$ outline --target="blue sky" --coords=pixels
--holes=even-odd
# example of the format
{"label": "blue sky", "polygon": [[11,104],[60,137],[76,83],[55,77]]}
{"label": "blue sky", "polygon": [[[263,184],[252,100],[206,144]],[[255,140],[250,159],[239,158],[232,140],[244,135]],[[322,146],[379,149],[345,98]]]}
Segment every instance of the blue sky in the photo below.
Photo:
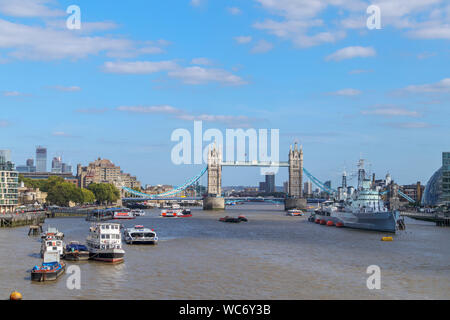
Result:
{"label": "blue sky", "polygon": [[[449,151],[450,42],[450,4],[445,0],[278,0],[220,0],[112,1],[0,0],[0,119],[1,149],[11,149],[15,164],[23,164],[27,158],[34,157],[35,145],[46,145],[50,157],[60,155],[75,167],[78,162],[84,165],[98,157],[108,158],[146,184],[179,184],[200,171],[201,165],[172,165],[170,154],[175,143],[170,141],[172,130],[179,128],[193,129],[193,120],[203,120],[203,128],[255,128],[280,129],[280,159],[286,161],[290,143],[297,141],[304,146],[305,167],[321,180],[331,179],[335,186],[344,167],[352,172],[360,155],[369,161],[371,169],[380,177],[389,172],[400,183],[425,182],[440,165],[442,151]],[[254,185],[263,180],[258,169],[225,168],[223,185]],[[369,30],[366,25],[368,4],[380,6],[382,30]],[[68,30],[66,8],[73,3],[81,8],[81,30]],[[276,177],[278,186],[288,178],[284,169]]]}

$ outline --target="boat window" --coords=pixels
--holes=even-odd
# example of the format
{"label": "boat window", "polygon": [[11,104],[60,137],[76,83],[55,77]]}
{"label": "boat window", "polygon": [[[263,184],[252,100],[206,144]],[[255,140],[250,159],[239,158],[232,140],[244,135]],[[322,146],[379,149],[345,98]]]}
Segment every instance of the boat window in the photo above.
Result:
{"label": "boat window", "polygon": [[107,235],[103,234],[101,236],[102,239],[105,239],[105,236]]}
{"label": "boat window", "polygon": [[106,236],[106,239],[110,239],[110,235],[108,234],[104,235]]}

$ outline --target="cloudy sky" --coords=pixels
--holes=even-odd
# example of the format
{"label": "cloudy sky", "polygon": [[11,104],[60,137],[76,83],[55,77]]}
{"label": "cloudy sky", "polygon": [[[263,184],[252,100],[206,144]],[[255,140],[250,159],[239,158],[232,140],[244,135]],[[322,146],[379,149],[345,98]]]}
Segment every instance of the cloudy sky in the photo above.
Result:
{"label": "cloudy sky", "polygon": [[[321,180],[331,179],[335,187],[344,168],[351,173],[360,156],[368,160],[371,170],[381,177],[389,171],[399,183],[425,182],[440,165],[442,151],[449,151],[450,121],[450,3],[446,0],[178,0],[155,1],[141,0],[117,1],[95,0],[64,1],[52,0],[0,0],[0,119],[1,149],[11,149],[15,164],[23,164],[27,158],[34,157],[35,145],[46,145],[50,157],[60,155],[72,165],[85,164],[99,157],[108,158],[147,184],[167,183],[178,184],[199,172],[202,166],[177,166],[171,163],[171,133],[179,127],[193,131],[193,120],[203,120],[203,128],[255,128],[280,129],[280,159],[286,161],[290,143],[297,141],[304,146],[306,168]],[[224,168],[224,185],[256,185],[262,178],[257,169]],[[71,30],[66,27],[67,9],[72,3],[81,7],[81,30]],[[369,16],[366,11],[371,3],[380,7],[382,29],[368,30],[366,23]],[[288,178],[284,169],[276,176],[278,185]]]}

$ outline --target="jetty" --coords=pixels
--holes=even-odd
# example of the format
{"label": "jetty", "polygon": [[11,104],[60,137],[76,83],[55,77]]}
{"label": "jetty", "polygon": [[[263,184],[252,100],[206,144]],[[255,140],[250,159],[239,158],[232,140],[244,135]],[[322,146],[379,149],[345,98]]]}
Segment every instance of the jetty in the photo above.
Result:
{"label": "jetty", "polygon": [[446,227],[450,227],[450,212],[427,213],[415,212],[400,212],[401,217],[402,216],[407,217],[417,220],[432,222],[436,224],[436,226]]}
{"label": "jetty", "polygon": [[0,228],[12,228],[33,225],[37,225],[41,224],[45,222],[46,214],[43,212],[30,212],[28,213],[6,214],[0,214]]}

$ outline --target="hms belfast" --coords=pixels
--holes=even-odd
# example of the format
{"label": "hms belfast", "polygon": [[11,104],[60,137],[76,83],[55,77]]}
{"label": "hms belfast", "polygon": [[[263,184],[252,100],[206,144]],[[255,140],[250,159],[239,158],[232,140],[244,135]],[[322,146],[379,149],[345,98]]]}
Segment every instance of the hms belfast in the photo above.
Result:
{"label": "hms belfast", "polygon": [[397,231],[400,220],[399,212],[396,210],[389,210],[382,199],[380,192],[373,187],[372,180],[365,178],[364,161],[360,159],[358,174],[358,186],[353,195],[340,202],[327,202],[322,205],[321,209],[317,210],[314,215],[314,219],[316,223],[335,225],[339,227],[344,227],[376,231],[395,233]]}

